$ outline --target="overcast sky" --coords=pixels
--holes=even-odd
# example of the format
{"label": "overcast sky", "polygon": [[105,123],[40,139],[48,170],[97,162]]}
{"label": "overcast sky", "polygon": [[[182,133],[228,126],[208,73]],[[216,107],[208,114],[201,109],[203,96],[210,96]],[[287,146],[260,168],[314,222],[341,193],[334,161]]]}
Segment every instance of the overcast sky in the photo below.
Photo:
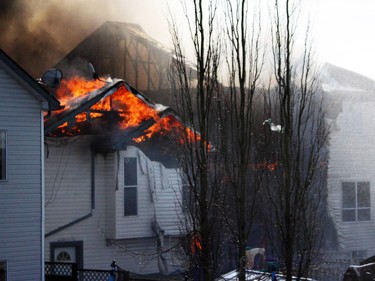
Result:
{"label": "overcast sky", "polygon": [[317,43],[317,49],[322,59],[326,61],[359,73],[369,77],[375,80],[375,0],[318,0],[318,9],[313,20],[316,27],[315,35]]}
{"label": "overcast sky", "polygon": [[[322,61],[331,63],[348,69],[357,72],[375,80],[375,0],[301,0],[302,7],[309,9],[313,29],[314,39],[317,54]],[[172,8],[178,10],[177,0],[137,0],[136,9],[130,16],[134,21],[138,21],[146,31],[153,37],[165,43],[169,41],[169,36],[168,32],[164,32],[167,27],[166,23],[167,11],[167,4],[172,5]],[[126,10],[127,2],[131,3],[133,0],[123,0],[121,9]]]}

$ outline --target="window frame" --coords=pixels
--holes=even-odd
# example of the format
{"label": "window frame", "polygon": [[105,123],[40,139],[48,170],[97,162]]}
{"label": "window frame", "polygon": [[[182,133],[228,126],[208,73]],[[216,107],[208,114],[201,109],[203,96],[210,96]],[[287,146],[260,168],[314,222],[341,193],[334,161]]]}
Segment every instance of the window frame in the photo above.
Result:
{"label": "window frame", "polygon": [[[7,142],[8,138],[8,134],[6,130],[0,130],[0,182],[8,181],[7,180],[7,171],[8,173],[7,164],[7,158],[8,146]],[[2,149],[2,147],[4,144],[4,149]],[[4,135],[4,140],[3,138]]]}
{"label": "window frame", "polygon": [[[124,173],[124,179],[123,183],[124,189],[124,216],[126,217],[137,216],[138,214],[138,161],[137,157],[124,157],[124,163],[123,161],[124,167],[123,171]],[[130,159],[134,160],[134,167],[131,169],[134,174],[131,177],[131,178],[130,182],[126,182],[128,181],[126,174],[127,174],[127,168],[126,161],[128,160]],[[131,205],[128,209],[127,205],[127,203],[131,202]],[[133,195],[129,198],[128,199],[129,193]]]}
{"label": "window frame", "polygon": [[[342,195],[341,197],[342,201],[341,208],[341,219],[343,223],[358,222],[367,222],[371,221],[371,188],[370,181],[342,181],[341,184],[341,189]],[[368,202],[368,206],[361,206],[360,198],[364,198],[360,191],[360,189],[362,184],[366,188],[365,193],[368,193]],[[361,211],[368,211],[368,220],[366,215],[366,219],[361,218]],[[352,188],[355,190],[349,190],[345,191],[345,189]],[[346,184],[353,185],[352,187],[350,186],[345,186]],[[352,193],[351,197],[348,192]],[[350,206],[344,206],[348,204]],[[348,214],[345,216],[344,214]]]}
{"label": "window frame", "polygon": [[83,252],[83,241],[58,241],[56,242],[50,242],[50,261],[54,262],[58,262],[55,259],[55,254],[58,249],[63,248],[70,248],[70,247],[75,249],[76,260],[75,263],[77,264],[78,268],[83,268],[83,261],[84,257]]}

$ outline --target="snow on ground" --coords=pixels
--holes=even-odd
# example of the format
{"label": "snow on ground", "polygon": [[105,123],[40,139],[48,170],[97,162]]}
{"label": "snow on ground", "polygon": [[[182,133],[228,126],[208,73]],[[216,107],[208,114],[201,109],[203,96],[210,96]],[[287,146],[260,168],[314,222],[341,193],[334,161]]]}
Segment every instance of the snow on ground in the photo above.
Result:
{"label": "snow on ground", "polygon": [[[253,281],[251,280],[258,281],[272,281],[272,274],[270,273],[263,272],[250,270],[246,270],[246,280],[249,281]],[[232,271],[223,275],[219,278],[216,279],[216,281],[237,281],[238,272],[235,270]],[[280,274],[276,274],[276,280],[279,281],[285,281],[285,280],[284,276]],[[313,279],[307,278],[303,278],[299,280],[311,281],[315,281]],[[293,278],[293,280],[297,280],[297,278]]]}

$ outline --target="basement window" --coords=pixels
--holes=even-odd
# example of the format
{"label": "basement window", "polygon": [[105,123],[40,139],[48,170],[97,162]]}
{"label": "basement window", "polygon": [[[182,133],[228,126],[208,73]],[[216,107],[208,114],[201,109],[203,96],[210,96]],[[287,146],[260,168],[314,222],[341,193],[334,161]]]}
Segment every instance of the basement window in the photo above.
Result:
{"label": "basement window", "polygon": [[6,136],[6,131],[0,131],[0,180],[6,180],[6,146],[7,140],[6,141],[7,134]]}
{"label": "basement window", "polygon": [[131,158],[126,157],[124,160],[124,216],[132,216],[137,215],[137,208],[138,210],[137,203],[137,158]]}
{"label": "basement window", "polygon": [[370,182],[342,182],[342,221],[344,222],[365,221],[369,221],[371,218],[370,212],[371,208],[370,191]]}

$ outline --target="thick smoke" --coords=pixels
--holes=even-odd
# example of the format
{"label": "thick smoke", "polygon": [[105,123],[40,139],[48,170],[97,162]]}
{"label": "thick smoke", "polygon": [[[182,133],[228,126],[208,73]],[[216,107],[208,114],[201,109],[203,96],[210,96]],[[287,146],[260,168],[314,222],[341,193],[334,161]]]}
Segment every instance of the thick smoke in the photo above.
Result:
{"label": "thick smoke", "polygon": [[38,77],[46,70],[51,67],[85,37],[93,31],[104,21],[106,16],[110,17],[102,6],[102,12],[95,16],[92,8],[98,1],[83,1],[77,0],[70,1],[51,0],[47,1],[39,0],[0,0],[0,24],[3,28],[0,34],[0,47],[28,72],[34,77]]}
{"label": "thick smoke", "polygon": [[19,0],[0,0],[0,25],[2,29],[0,33],[0,48],[2,49],[35,78],[40,77],[43,72],[51,67],[59,61],[72,49],[78,44],[87,36],[107,20],[120,20],[125,22],[136,21],[131,14],[123,12],[124,8],[132,8],[126,3],[132,1],[122,0],[113,0],[109,1],[95,0]]}

